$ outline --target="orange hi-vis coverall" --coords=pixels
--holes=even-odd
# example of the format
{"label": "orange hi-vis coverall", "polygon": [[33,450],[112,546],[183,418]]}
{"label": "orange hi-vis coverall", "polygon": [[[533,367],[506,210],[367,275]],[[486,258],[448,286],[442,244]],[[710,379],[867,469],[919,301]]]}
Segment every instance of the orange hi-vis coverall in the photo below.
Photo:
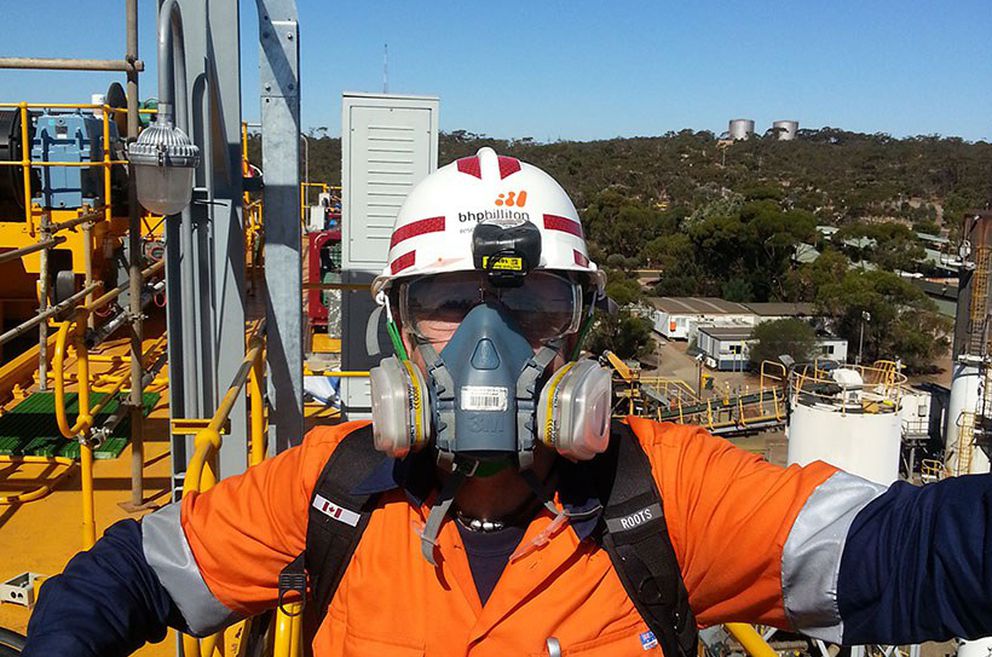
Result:
{"label": "orange hi-vis coverall", "polygon": [[[622,586],[606,553],[568,528],[508,564],[484,607],[480,602],[457,527],[446,521],[439,538],[439,565],[437,570],[422,559],[418,529],[425,522],[430,500],[415,507],[401,489],[383,494],[313,643],[315,657],[355,655],[544,655],[547,638],[557,638],[565,655],[642,655],[645,651],[640,636],[648,630]],[[810,494],[837,471],[822,462],[805,468],[780,469],[699,429],[630,418],[630,423],[650,459],[664,504],[668,527],[699,624],[707,625],[734,619],[783,626],[790,625],[782,594],[782,551],[793,525]],[[204,633],[236,618],[254,615],[276,605],[278,573],[304,549],[309,506],[318,475],[341,438],[364,424],[352,423],[312,430],[300,447],[291,449],[240,476],[227,479],[208,492],[186,496],[178,514],[172,508],[145,520],[146,554],[186,618],[195,613],[207,624],[197,628]],[[193,559],[180,569],[158,562],[156,543],[170,540]],[[551,522],[551,515],[545,512],[532,521],[520,545],[524,545]]]}
{"label": "orange hi-vis coverall", "polygon": [[[702,626],[735,620],[786,627],[831,642],[900,644],[992,634],[992,475],[957,477],[920,487],[898,482],[887,488],[819,463],[781,469],[698,428],[627,419],[647,456],[663,501],[667,527],[697,621]],[[419,533],[434,498],[431,454],[421,452],[419,459],[387,460],[387,477],[373,472],[354,492],[377,495],[376,506],[311,646],[316,657],[364,655],[545,655],[556,644],[563,655],[608,656],[659,654],[661,650],[628,597],[605,551],[598,547],[594,529],[603,520],[579,513],[545,541],[534,541],[552,521],[546,510],[531,521],[517,551],[503,570],[483,605],[456,521],[442,524],[434,568],[422,557]],[[162,640],[170,626],[202,636],[276,605],[279,573],[304,550],[310,504],[318,476],[342,438],[367,425],[352,423],[313,430],[301,445],[211,489],[159,510],[140,521],[122,521],[109,528],[94,548],[73,557],[63,573],[45,581],[29,627],[25,657],[119,657],[152,640]],[[555,503],[577,512],[597,508],[598,499],[583,500],[570,487],[560,487]]]}

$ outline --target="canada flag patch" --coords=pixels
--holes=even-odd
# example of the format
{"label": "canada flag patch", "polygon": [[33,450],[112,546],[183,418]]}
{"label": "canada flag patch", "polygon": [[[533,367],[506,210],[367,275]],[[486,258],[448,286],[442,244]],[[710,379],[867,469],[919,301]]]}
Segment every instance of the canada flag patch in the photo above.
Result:
{"label": "canada flag patch", "polygon": [[318,494],[314,496],[313,507],[322,513],[333,519],[351,526],[357,526],[361,516],[355,512],[335,504]]}

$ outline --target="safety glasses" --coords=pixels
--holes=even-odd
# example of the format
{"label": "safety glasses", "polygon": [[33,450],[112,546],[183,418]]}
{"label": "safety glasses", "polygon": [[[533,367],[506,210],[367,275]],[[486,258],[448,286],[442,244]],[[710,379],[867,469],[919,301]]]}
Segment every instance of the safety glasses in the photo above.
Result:
{"label": "safety glasses", "polygon": [[518,287],[494,287],[487,279],[485,272],[456,272],[416,278],[402,284],[398,291],[398,303],[402,325],[419,338],[432,343],[448,341],[469,311],[481,303],[491,303],[505,312],[517,325],[525,338],[535,343],[562,337],[578,330],[582,309],[582,290],[580,284],[563,275],[545,271],[533,271],[527,275],[523,284]]}

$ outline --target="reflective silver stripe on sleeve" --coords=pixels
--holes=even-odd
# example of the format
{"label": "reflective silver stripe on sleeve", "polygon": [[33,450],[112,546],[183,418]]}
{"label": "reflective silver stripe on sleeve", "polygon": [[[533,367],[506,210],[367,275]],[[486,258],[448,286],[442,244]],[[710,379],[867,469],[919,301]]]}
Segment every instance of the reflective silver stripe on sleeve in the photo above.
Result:
{"label": "reflective silver stripe on sleeve", "polygon": [[175,503],[166,506],[143,518],[141,522],[143,550],[144,556],[179,609],[191,632],[196,636],[204,636],[214,633],[241,618],[218,600],[210,591],[204,581],[196,563],[180,522],[180,503]]}
{"label": "reflective silver stripe on sleeve", "polygon": [[849,529],[856,515],[871,501],[886,491],[886,487],[845,472],[837,472],[814,490],[799,513],[784,546],[782,560],[782,589],[786,614],[793,626],[806,635],[840,644],[843,632],[843,622],[839,613],[837,598],[837,586],[840,564]]}

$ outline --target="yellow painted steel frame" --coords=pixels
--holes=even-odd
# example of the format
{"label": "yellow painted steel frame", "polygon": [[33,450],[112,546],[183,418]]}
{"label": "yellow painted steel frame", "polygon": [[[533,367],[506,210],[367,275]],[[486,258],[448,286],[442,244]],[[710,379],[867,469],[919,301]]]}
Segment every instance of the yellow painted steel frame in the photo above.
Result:
{"label": "yellow painted steel frame", "polygon": [[320,189],[322,193],[328,193],[331,189],[340,190],[340,187],[330,187],[327,183],[319,182],[300,182],[300,205],[301,219],[305,220],[306,206],[306,198],[308,189],[312,187]]}

